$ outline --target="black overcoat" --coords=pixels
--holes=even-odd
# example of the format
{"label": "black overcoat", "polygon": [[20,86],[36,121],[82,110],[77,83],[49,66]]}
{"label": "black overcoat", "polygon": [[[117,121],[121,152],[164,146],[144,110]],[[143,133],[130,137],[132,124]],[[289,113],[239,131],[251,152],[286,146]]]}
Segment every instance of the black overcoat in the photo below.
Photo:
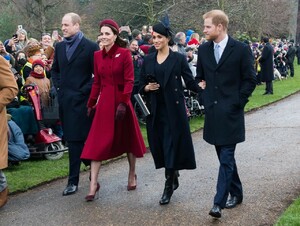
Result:
{"label": "black overcoat", "polygon": [[84,141],[86,138],[91,125],[91,119],[87,117],[87,102],[91,91],[94,63],[93,65],[94,52],[99,50],[99,46],[95,43],[83,37],[69,61],[66,56],[66,44],[63,42],[57,43],[55,47],[55,54],[51,72],[54,86],[55,86],[58,92],[58,97],[60,112],[60,116],[62,123],[64,138],[67,141]]}
{"label": "black overcoat", "polygon": [[261,57],[259,60],[259,61],[261,65],[261,80],[264,82],[269,82],[273,80],[274,80],[274,59],[273,61],[274,52],[273,48],[269,42],[267,43],[266,43],[263,49]]}
{"label": "black overcoat", "polygon": [[204,132],[203,134],[204,140],[213,145],[222,145],[235,144],[245,140],[244,107],[248,101],[248,98],[255,88],[256,84],[253,55],[248,45],[237,41],[230,37],[218,64],[216,62],[214,55],[214,43],[211,41],[199,46],[198,52],[197,71],[196,81],[205,80],[206,82],[206,87],[202,96],[205,109],[205,119]]}
{"label": "black overcoat", "polygon": [[[164,84],[159,84],[164,87],[164,96],[163,96],[166,106],[169,125],[171,129],[171,135],[175,154],[174,169],[180,170],[183,169],[192,169],[196,168],[194,150],[185,105],[184,89],[182,83],[182,77],[185,82],[187,88],[196,92],[202,91],[194,80],[192,73],[189,68],[186,58],[182,55],[176,52],[170,51],[166,64],[166,70],[164,73]],[[151,115],[147,117],[147,132],[150,149],[154,159],[156,168],[164,167],[163,157],[161,155],[162,151],[161,151],[157,141],[158,139],[158,135],[157,128],[155,128],[155,119],[160,116],[156,114],[157,96],[155,92],[146,92],[147,105],[150,110]],[[143,66],[141,72],[141,78],[140,83],[142,87],[140,92],[143,92],[144,86],[148,83],[146,79],[147,75],[154,75],[154,71],[157,53],[155,52],[145,57]]]}

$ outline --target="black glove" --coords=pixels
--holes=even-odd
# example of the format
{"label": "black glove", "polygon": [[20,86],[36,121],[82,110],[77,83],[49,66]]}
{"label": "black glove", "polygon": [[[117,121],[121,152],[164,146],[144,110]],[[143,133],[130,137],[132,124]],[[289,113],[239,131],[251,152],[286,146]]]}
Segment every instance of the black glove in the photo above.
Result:
{"label": "black glove", "polygon": [[117,120],[122,120],[124,117],[126,113],[126,104],[124,103],[120,103],[117,108],[115,118]]}

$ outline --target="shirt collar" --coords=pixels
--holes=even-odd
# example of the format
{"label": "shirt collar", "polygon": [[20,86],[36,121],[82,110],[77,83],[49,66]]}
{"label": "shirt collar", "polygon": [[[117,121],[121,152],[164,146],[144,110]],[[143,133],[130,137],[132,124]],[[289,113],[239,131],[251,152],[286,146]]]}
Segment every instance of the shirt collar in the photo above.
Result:
{"label": "shirt collar", "polygon": [[220,43],[216,43],[214,41],[214,48],[215,48],[217,44],[219,45],[219,56],[221,57],[228,42],[228,38],[229,40],[227,33],[225,37],[222,41],[218,42]]}
{"label": "shirt collar", "polygon": [[217,44],[218,44],[222,50],[224,50],[227,44],[228,40],[229,39],[227,33],[225,37],[222,41],[221,41],[218,43],[214,42],[214,49]]}

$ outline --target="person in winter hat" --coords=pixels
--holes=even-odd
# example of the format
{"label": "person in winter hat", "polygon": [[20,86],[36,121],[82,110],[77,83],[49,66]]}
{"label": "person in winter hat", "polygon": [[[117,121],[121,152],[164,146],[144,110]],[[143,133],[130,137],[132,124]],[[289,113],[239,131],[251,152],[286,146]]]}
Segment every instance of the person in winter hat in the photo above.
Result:
{"label": "person in winter hat", "polygon": [[45,66],[42,60],[35,60],[32,64],[32,70],[26,80],[25,85],[30,84],[35,84],[37,85],[39,90],[39,94],[41,98],[41,102],[42,106],[48,106],[49,102],[50,82],[50,80],[46,77],[44,72]]}

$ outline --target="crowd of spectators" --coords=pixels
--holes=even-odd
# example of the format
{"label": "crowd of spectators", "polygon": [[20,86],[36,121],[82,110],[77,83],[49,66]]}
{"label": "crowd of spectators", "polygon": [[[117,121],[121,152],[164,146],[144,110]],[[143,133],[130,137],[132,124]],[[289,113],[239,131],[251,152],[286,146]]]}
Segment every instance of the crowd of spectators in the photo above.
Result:
{"label": "crowd of spectators", "polygon": [[[43,101],[52,95],[51,91],[56,89],[50,89],[53,85],[51,79],[51,68],[54,56],[54,47],[56,43],[63,40],[56,29],[52,34],[48,33],[42,33],[40,37],[36,39],[28,36],[27,31],[19,27],[14,35],[6,40],[0,41],[0,55],[6,59],[9,63],[18,85],[20,91],[24,85],[34,82],[43,87],[39,87],[43,92]],[[140,70],[142,66],[144,57],[155,50],[152,40],[152,26],[144,26],[140,29],[135,29],[131,30],[129,26],[120,26],[120,36],[128,41],[128,47],[131,51],[134,68],[134,73],[135,77],[132,95],[136,94],[139,90],[139,84]],[[281,80],[294,76],[294,68],[293,64],[296,56],[298,65],[300,64],[300,47],[298,43],[296,46],[293,40],[279,39],[268,39],[273,48],[273,79]],[[30,104],[21,91],[18,95],[15,99],[8,107],[8,113],[11,114],[13,119],[24,134],[26,143],[37,131],[35,120]],[[186,31],[180,31],[174,34],[174,44],[171,49],[185,55],[194,76],[196,76],[197,54],[198,46],[207,41],[194,31],[190,29]],[[261,76],[261,59],[264,46],[263,42],[252,42],[248,40],[244,40],[252,50],[255,60],[255,68],[257,75],[257,86],[263,83]],[[34,72],[34,66],[41,66],[43,72],[39,74]],[[100,49],[102,49],[100,37],[96,41],[99,45]],[[28,158],[28,155],[23,155],[27,157],[20,160]],[[134,103],[134,98],[131,99]]]}

